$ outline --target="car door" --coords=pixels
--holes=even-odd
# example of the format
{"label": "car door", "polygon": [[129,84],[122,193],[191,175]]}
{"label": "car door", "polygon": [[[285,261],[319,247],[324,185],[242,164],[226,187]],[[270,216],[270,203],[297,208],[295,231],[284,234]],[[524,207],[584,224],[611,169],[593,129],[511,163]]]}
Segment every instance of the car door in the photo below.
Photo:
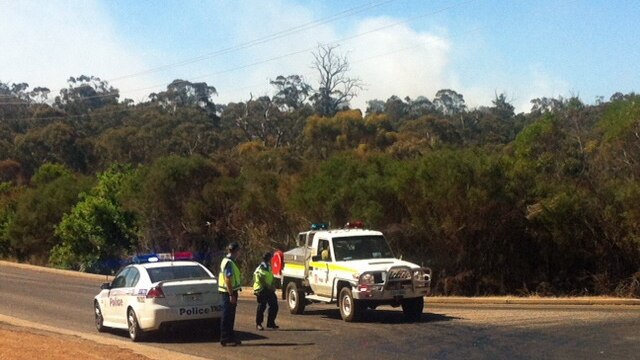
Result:
{"label": "car door", "polygon": [[129,268],[125,268],[117,274],[112,282],[104,305],[102,310],[105,321],[121,324],[121,320],[118,318],[119,308],[121,308],[123,304],[117,305],[122,301],[120,295],[126,283],[126,276],[129,272]]}
{"label": "car door", "polygon": [[[330,273],[329,266],[333,261],[333,252],[329,240],[321,239],[318,242],[318,247],[316,253],[317,255],[313,257],[309,267],[309,281],[312,289],[317,295],[330,296],[331,294],[331,289],[332,285],[329,277]],[[325,257],[323,257],[323,251],[325,251]]]}
{"label": "car door", "polygon": [[114,321],[119,324],[123,325],[127,325],[127,307],[137,300],[136,295],[134,292],[134,288],[139,278],[139,271],[134,267],[129,267],[124,274],[124,284],[113,292],[110,301],[114,314]]}
{"label": "car door", "polygon": [[123,297],[125,312],[129,305],[134,305],[138,302],[137,297],[138,296],[136,288],[140,277],[140,273],[138,269],[134,267],[131,267],[125,277],[125,284],[124,289],[127,289],[124,293]]}

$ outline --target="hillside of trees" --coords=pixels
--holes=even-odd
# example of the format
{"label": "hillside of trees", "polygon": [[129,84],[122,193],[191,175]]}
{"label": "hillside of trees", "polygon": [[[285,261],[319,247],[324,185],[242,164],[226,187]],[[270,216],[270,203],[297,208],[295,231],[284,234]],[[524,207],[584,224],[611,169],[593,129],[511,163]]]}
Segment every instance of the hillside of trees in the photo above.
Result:
{"label": "hillside of trees", "polygon": [[205,261],[213,264],[229,241],[239,241],[244,247],[242,266],[249,272],[265,250],[292,248],[296,234],[315,222],[327,222],[337,228],[354,219],[362,219],[369,228],[384,231],[396,256],[433,268],[436,294],[481,295],[489,294],[608,295],[640,297],[640,95],[618,93],[587,106],[578,97],[533,99],[530,113],[516,113],[504,94],[496,95],[491,107],[467,108],[462,94],[447,89],[413,99],[394,96],[385,100],[370,100],[365,111],[347,108],[349,97],[339,98],[360,85],[354,81],[344,90],[322,86],[315,90],[297,75],[279,76],[272,80],[273,94],[237,103],[215,104],[216,89],[210,84],[176,80],[141,104],[120,98],[119,90],[95,76],[70,77],[68,87],[53,95],[49,89],[20,83],[0,83],[0,258],[90,272],[111,273],[120,260],[137,252],[191,250],[205,255]]}

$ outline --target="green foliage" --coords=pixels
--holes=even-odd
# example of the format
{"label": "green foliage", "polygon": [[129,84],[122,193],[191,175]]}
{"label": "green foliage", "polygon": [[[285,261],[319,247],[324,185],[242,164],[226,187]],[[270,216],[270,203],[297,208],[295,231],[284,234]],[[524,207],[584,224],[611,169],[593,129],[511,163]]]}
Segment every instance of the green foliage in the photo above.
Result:
{"label": "green foliage", "polygon": [[[240,240],[246,251],[240,263],[246,273],[253,269],[263,251],[293,246],[295,234],[311,222],[329,221],[336,226],[361,218],[370,227],[384,231],[396,255],[435,268],[435,293],[454,294],[613,294],[638,297],[637,272],[640,267],[640,140],[640,96],[616,93],[609,100],[587,105],[577,97],[532,99],[533,111],[517,115],[504,94],[496,94],[492,107],[467,108],[463,95],[451,90],[439,90],[431,100],[423,96],[369,101],[365,118],[360,110],[345,110],[361,83],[348,77],[348,61],[328,46],[314,54],[321,85],[314,91],[297,74],[274,79],[275,94],[224,105],[213,104],[214,86],[177,80],[145,102],[119,101],[119,91],[95,76],[69,78],[69,88],[61,90],[53,105],[48,105],[49,89],[20,84],[0,84],[0,256],[42,264],[48,260],[56,266],[108,273],[112,260],[139,251],[193,250],[207,255],[207,264],[215,264],[227,242]],[[332,77],[334,65],[342,77]]]}
{"label": "green foliage", "polygon": [[174,111],[179,108],[184,107],[197,107],[207,112],[213,118],[217,118],[217,110],[215,105],[212,100],[212,97],[217,94],[215,87],[209,86],[206,82],[194,83],[184,80],[177,79],[167,86],[167,90],[157,93],[150,94],[149,97],[153,103],[157,103],[164,108]]}
{"label": "green foliage", "polygon": [[52,249],[49,261],[53,266],[68,269],[104,273],[114,270],[113,265],[113,259],[119,259],[136,246],[136,224],[134,214],[123,209],[118,199],[118,195],[129,174],[126,168],[118,166],[113,166],[107,171],[99,175],[98,182],[69,213],[64,215],[60,223],[56,228],[55,235],[62,241]]}
{"label": "green foliage", "polygon": [[216,123],[206,113],[195,107],[179,107],[171,112],[165,111],[158,107],[146,106],[125,117],[120,124],[106,129],[98,135],[96,141],[96,156],[104,168],[114,162],[138,164],[138,163],[149,164],[158,158],[172,155],[189,156],[198,154],[203,155],[212,153],[218,145],[220,139],[216,131]]}
{"label": "green foliage", "polygon": [[140,242],[142,249],[147,250],[165,251],[189,249],[196,238],[206,233],[205,223],[209,219],[190,219],[188,215],[200,213],[194,209],[201,200],[203,188],[211,181],[219,177],[219,172],[211,161],[199,156],[194,156],[186,158],[174,156],[157,159],[152,165],[138,168],[133,176],[131,183],[127,185],[126,195],[127,199],[126,207],[138,213],[142,232]]}
{"label": "green foliage", "polygon": [[8,256],[11,252],[10,239],[6,231],[7,227],[15,213],[16,198],[19,190],[14,185],[9,182],[0,182],[0,257]]}
{"label": "green foliage", "polygon": [[300,75],[294,75],[284,76],[280,75],[275,80],[271,80],[270,84],[276,88],[277,92],[273,99],[273,101],[285,111],[293,111],[302,108],[306,100],[312,91],[311,86],[304,81]]}
{"label": "green foliage", "polygon": [[373,149],[380,147],[384,148],[393,142],[394,138],[392,136],[388,136],[390,125],[386,118],[375,115],[370,116],[365,119],[362,118],[362,114],[358,109],[339,112],[332,117],[322,117],[315,115],[308,118],[307,123],[304,129],[304,142],[307,146],[307,154],[313,157],[318,157],[324,159],[329,157],[334,151],[346,150],[361,147]]}
{"label": "green foliage", "polygon": [[24,135],[18,135],[15,140],[16,144],[17,158],[29,173],[45,162],[60,163],[74,170],[81,171],[86,170],[88,160],[89,146],[90,145],[80,139],[80,135],[76,128],[69,124],[61,121],[55,121],[43,127],[31,129]]}
{"label": "green foliage", "polygon": [[596,155],[598,164],[601,168],[606,169],[619,177],[629,177],[636,180],[640,175],[640,131],[640,96],[633,95],[615,101],[607,105],[603,115],[597,124],[596,129],[602,133],[602,139]]}
{"label": "green foliage", "polygon": [[45,164],[37,171],[32,180],[32,186],[21,190],[16,194],[8,194],[11,199],[4,209],[4,237],[15,257],[21,260],[30,259],[34,262],[41,263],[45,262],[49,252],[59,241],[53,231],[65,212],[69,211],[78,199],[78,195],[89,187],[89,179],[74,174],[64,166],[52,164]]}
{"label": "green foliage", "polygon": [[81,114],[107,106],[117,104],[119,96],[119,91],[108,84],[108,82],[100,79],[99,77],[81,75],[77,77],[71,77],[67,80],[68,84],[68,88],[60,90],[60,95],[55,98],[55,106],[67,112],[75,114]]}
{"label": "green foliage", "polygon": [[390,222],[398,222],[403,211],[400,207],[389,182],[396,170],[393,160],[387,156],[360,157],[351,153],[345,153],[334,156],[320,166],[316,173],[307,179],[293,195],[292,200],[298,211],[306,213],[309,222],[329,221],[333,224],[340,226],[353,219],[361,219],[374,227],[383,225]]}
{"label": "green foliage", "polygon": [[63,165],[60,164],[44,163],[38,170],[31,179],[31,183],[36,186],[43,186],[59,178],[64,177],[68,177],[72,175],[71,171]]}

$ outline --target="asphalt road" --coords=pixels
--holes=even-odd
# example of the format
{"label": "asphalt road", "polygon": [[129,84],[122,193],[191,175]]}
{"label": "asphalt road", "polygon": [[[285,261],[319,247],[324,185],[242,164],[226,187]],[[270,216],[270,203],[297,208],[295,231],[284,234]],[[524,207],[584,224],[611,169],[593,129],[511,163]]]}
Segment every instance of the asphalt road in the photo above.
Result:
{"label": "asphalt road", "polygon": [[[279,331],[256,331],[254,327],[255,300],[241,297],[236,325],[244,345],[236,348],[222,348],[210,335],[193,332],[163,335],[150,340],[147,344],[184,353],[208,358],[323,359],[426,359],[636,359],[640,358],[640,308],[635,306],[477,305],[447,305],[427,304],[421,320],[415,323],[405,323],[400,309],[385,307],[367,313],[363,323],[343,323],[336,307],[329,305],[309,305],[304,315],[295,316],[288,313],[285,302],[280,302]],[[97,334],[93,324],[92,298],[99,290],[100,280],[66,276],[11,267],[0,264],[0,314],[70,330]],[[113,331],[100,336],[129,341],[126,332]]]}

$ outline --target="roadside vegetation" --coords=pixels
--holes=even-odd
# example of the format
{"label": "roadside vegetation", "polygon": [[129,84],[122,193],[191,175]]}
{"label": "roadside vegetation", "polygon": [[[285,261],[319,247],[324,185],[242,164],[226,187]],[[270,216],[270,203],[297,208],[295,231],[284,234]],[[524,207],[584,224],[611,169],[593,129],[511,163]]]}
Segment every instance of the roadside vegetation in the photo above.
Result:
{"label": "roadside vegetation", "polygon": [[[18,83],[0,83],[0,256],[23,262],[106,274],[118,267],[118,260],[142,251],[195,251],[212,266],[228,241],[240,241],[244,246],[243,267],[248,274],[266,249],[294,247],[295,234],[315,222],[328,222],[337,228],[354,219],[362,219],[368,227],[385,232],[396,255],[434,269],[436,295],[609,295],[640,298],[640,95],[618,93],[589,105],[576,98],[533,98],[531,112],[516,114],[505,94],[496,94],[492,106],[468,109],[462,94],[445,88],[432,97],[373,99],[364,111],[347,107],[360,84],[357,78],[346,84],[333,84],[325,78],[316,88],[295,74],[272,79],[273,94],[238,103],[214,104],[216,89],[209,84],[175,80],[163,92],[149,94],[148,101],[134,104],[105,81],[93,76],[70,77],[68,87],[53,95],[49,89]],[[330,58],[321,63],[346,60]]]}

